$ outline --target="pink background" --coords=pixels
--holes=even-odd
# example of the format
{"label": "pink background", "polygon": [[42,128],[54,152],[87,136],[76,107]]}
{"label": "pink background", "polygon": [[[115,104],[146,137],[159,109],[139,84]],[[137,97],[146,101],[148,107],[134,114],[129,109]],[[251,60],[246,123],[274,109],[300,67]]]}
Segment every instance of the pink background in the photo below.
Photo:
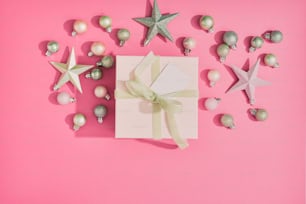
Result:
{"label": "pink background", "polygon": [[[172,43],[156,37],[147,48],[141,46],[145,33],[145,28],[130,18],[150,15],[150,1],[136,0],[125,1],[119,0],[90,0],[84,1],[33,0],[29,1],[3,0],[0,4],[0,17],[1,33],[0,44],[1,74],[0,87],[2,98],[0,102],[1,123],[0,134],[0,204],[52,204],[56,203],[93,204],[120,204],[125,203],[154,204],[158,203],[191,204],[260,204],[304,204],[305,158],[304,150],[306,127],[305,103],[306,105],[305,22],[306,16],[304,0],[285,0],[258,1],[240,0],[225,1],[181,0],[173,1],[159,0],[159,5],[162,13],[180,12],[179,16],[169,24],[168,28],[176,41]],[[184,36],[193,36],[199,44],[190,55],[200,57],[199,76],[200,97],[199,102],[199,140],[189,142],[191,147],[184,151],[177,149],[171,141],[155,142],[148,140],[114,140],[114,100],[108,102],[96,99],[93,94],[94,87],[99,84],[106,84],[111,92],[114,88],[115,69],[104,71],[105,76],[100,83],[81,77],[84,92],[81,96],[72,86],[65,86],[61,89],[68,91],[78,98],[78,103],[65,106],[55,105],[55,94],[50,90],[59,76],[58,72],[48,64],[48,60],[66,61],[69,47],[75,46],[79,63],[95,63],[99,58],[89,59],[86,55],[91,41],[100,40],[107,44],[107,53],[126,55],[145,55],[151,50],[160,55],[181,56],[181,43]],[[224,30],[234,30],[239,34],[238,51],[231,51],[226,64],[244,66],[248,58],[252,64],[264,53],[271,52],[277,55],[281,68],[273,69],[262,65],[259,72],[260,77],[272,82],[271,86],[257,89],[256,96],[257,100],[256,107],[263,107],[269,111],[270,117],[266,122],[257,122],[248,117],[247,111],[250,107],[244,94],[239,91],[228,95],[223,92],[236,80],[231,71],[216,60],[215,48]],[[251,54],[246,52],[249,36],[261,34],[269,29],[281,29],[285,37],[281,44],[264,43],[263,48]],[[118,47],[114,33],[109,36],[97,26],[98,15],[107,14],[113,18],[114,30],[123,27],[129,28],[133,35],[123,48]],[[71,31],[72,19],[81,18],[89,22],[89,29],[87,33],[74,39],[68,35]],[[216,25],[214,34],[208,34],[198,28],[197,22],[199,15],[209,14],[214,17]],[[79,110],[88,116],[88,124],[75,134],[71,129],[72,114]],[[106,104],[110,110],[103,125],[97,125],[91,109],[98,103]],[[234,116],[237,128],[233,130],[228,130],[220,126],[217,120],[221,113],[230,113]],[[222,79],[215,88],[208,88],[206,78],[207,70],[213,68],[220,70]],[[210,112],[203,109],[202,104],[204,98],[217,96],[223,99],[217,110]],[[58,40],[61,46],[61,51],[47,59],[44,55],[47,40]]]}

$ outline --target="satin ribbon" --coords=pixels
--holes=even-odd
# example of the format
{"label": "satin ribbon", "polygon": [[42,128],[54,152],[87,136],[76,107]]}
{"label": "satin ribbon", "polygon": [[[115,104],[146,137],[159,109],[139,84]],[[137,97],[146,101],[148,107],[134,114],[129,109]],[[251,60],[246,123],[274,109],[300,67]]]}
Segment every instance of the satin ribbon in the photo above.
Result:
{"label": "satin ribbon", "polygon": [[171,136],[180,149],[188,148],[188,144],[186,140],[180,136],[176,122],[175,117],[175,113],[178,113],[182,111],[182,104],[177,100],[172,99],[169,97],[197,97],[198,94],[196,90],[185,90],[162,95],[159,95],[152,90],[141,81],[140,75],[146,68],[152,65],[152,81],[154,81],[158,75],[160,71],[160,66],[159,57],[155,56],[151,51],[135,69],[134,72],[133,79],[124,82],[128,92],[116,90],[116,98],[129,98],[140,97],[147,101],[151,102],[153,106],[152,119],[153,126],[152,130],[154,139],[159,139],[162,137],[161,132],[161,110],[164,110],[165,114],[166,123]]}

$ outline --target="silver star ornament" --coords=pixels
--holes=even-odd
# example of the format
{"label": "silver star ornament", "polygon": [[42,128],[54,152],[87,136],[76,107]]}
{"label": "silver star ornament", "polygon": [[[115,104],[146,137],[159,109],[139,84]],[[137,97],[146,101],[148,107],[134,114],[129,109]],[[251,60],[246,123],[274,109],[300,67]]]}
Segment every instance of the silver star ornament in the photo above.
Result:
{"label": "silver star ornament", "polygon": [[148,45],[151,41],[157,34],[161,34],[164,38],[165,37],[171,41],[173,41],[173,39],[170,33],[167,29],[166,25],[178,15],[178,13],[171,14],[165,15],[161,15],[158,5],[156,0],[154,0],[153,8],[151,17],[137,18],[132,19],[134,20],[145,26],[149,28],[146,38],[144,42],[144,46]]}
{"label": "silver star ornament", "polygon": [[257,77],[257,75],[259,67],[260,60],[259,58],[256,62],[247,72],[235,66],[230,66],[230,67],[238,78],[239,79],[227,92],[227,93],[240,90],[245,90],[247,96],[251,105],[255,105],[255,87],[260,86],[265,86],[270,84],[270,82],[264,80]]}
{"label": "silver star ornament", "polygon": [[79,77],[79,75],[94,67],[94,65],[80,65],[76,63],[76,58],[74,48],[72,48],[67,63],[63,63],[50,61],[50,64],[61,73],[61,75],[58,81],[53,88],[55,91],[59,89],[65,84],[70,81],[78,90],[81,94],[82,93],[82,89]]}

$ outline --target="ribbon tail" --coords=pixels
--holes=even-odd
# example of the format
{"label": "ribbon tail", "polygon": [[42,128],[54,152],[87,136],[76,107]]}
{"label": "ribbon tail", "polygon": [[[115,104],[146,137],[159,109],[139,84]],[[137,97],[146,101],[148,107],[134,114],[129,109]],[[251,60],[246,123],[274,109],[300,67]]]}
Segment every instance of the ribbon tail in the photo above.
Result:
{"label": "ribbon tail", "polygon": [[184,149],[188,147],[189,146],[188,143],[185,139],[180,136],[176,123],[175,118],[173,113],[166,111],[166,119],[169,131],[172,138],[176,144],[177,144],[180,149]]}

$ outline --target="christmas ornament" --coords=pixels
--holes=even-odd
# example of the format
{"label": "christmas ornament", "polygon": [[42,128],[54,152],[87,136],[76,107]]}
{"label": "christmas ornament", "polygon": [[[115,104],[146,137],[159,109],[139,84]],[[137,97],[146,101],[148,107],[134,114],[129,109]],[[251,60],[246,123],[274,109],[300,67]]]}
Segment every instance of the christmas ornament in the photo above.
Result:
{"label": "christmas ornament", "polygon": [[97,105],[94,109],[94,113],[97,118],[99,124],[100,122],[100,124],[103,123],[103,118],[106,116],[107,112],[107,108],[103,105]]}
{"label": "christmas ornament", "polygon": [[265,33],[264,36],[265,39],[269,40],[274,43],[280,43],[282,41],[283,37],[283,35],[281,31],[276,30],[274,31],[270,31]]}
{"label": "christmas ornament", "polygon": [[208,110],[215,110],[220,102],[222,100],[219,98],[207,98],[204,103],[204,105],[207,111]]}
{"label": "christmas ornament", "polygon": [[107,68],[111,68],[113,66],[114,62],[114,59],[111,55],[107,55],[103,57],[102,58],[99,62],[96,63],[97,66]]}
{"label": "christmas ornament", "polygon": [[88,54],[89,57],[90,55],[90,57],[94,55],[97,56],[102,56],[104,53],[106,49],[106,46],[101,42],[93,42],[91,46],[90,51]]}
{"label": "christmas ornament", "polygon": [[96,86],[95,90],[94,88],[94,93],[97,98],[105,98],[106,100],[110,100],[110,94],[109,96],[108,91],[105,86],[99,85],[100,86]]}
{"label": "christmas ornament", "polygon": [[217,53],[219,57],[219,59],[221,63],[225,63],[223,62],[225,61],[228,54],[229,54],[230,50],[229,46],[225,44],[220,44],[217,48]]}
{"label": "christmas ornament", "polygon": [[232,116],[229,114],[223,114],[220,119],[220,121],[223,126],[228,128],[231,129],[235,128],[234,120]]}
{"label": "christmas ornament", "polygon": [[101,16],[99,19],[99,23],[102,28],[106,30],[106,32],[110,33],[112,30],[112,19],[108,16]]}
{"label": "christmas ornament", "polygon": [[53,62],[52,60],[50,63],[52,66],[62,73],[62,74],[60,78],[53,88],[54,90],[58,90],[60,88],[66,83],[70,81],[80,92],[81,93],[82,93],[82,89],[81,84],[79,79],[79,75],[93,67],[93,65],[78,65],[76,62],[76,60],[74,48],[72,48],[69,58],[67,62],[68,63]]}
{"label": "christmas ornament", "polygon": [[74,122],[73,128],[75,131],[79,130],[79,128],[85,125],[87,120],[86,119],[85,115],[81,113],[76,113],[73,118],[73,124]]}
{"label": "christmas ornament", "polygon": [[129,30],[125,29],[121,29],[117,32],[117,36],[120,42],[119,43],[120,47],[122,47],[126,41],[130,38],[130,34]]}
{"label": "christmas ornament", "polygon": [[86,78],[90,78],[94,80],[98,80],[102,78],[103,77],[103,73],[101,69],[97,68],[95,68],[91,70],[91,72],[86,74],[85,76]]}
{"label": "christmas ornament", "polygon": [[249,48],[249,52],[253,52],[257,49],[261,48],[264,42],[263,38],[259,36],[256,36],[252,38],[251,41],[251,47]]}
{"label": "christmas ornament", "polygon": [[210,33],[214,32],[214,19],[210,16],[206,15],[201,17],[199,22],[202,29],[206,30],[209,34]]}
{"label": "christmas ornament", "polygon": [[195,49],[196,43],[196,42],[193,38],[189,37],[188,37],[184,39],[183,43],[184,49],[185,47],[184,54],[185,56],[189,55],[189,54],[194,47]]}
{"label": "christmas ornament", "polygon": [[247,96],[251,105],[255,104],[255,88],[258,86],[262,86],[269,85],[270,83],[257,77],[257,75],[259,67],[260,59],[258,59],[254,65],[247,72],[235,66],[230,66],[233,71],[239,80],[226,92],[231,92],[239,90],[245,90]]}
{"label": "christmas ornament", "polygon": [[235,50],[237,47],[238,35],[233,31],[228,31],[224,33],[223,38],[224,43],[228,45],[231,48]]}
{"label": "christmas ornament", "polygon": [[134,20],[140,23],[149,28],[146,38],[144,42],[144,46],[148,45],[151,41],[157,34],[161,34],[164,38],[165,37],[171,41],[173,41],[173,39],[170,33],[167,29],[166,27],[169,22],[175,18],[178,14],[179,13],[165,15],[161,15],[160,11],[158,7],[157,2],[158,1],[154,0],[153,8],[151,17],[138,18],[134,18]]}
{"label": "christmas ornament", "polygon": [[78,34],[82,34],[86,32],[87,30],[87,23],[85,21],[81,20],[75,20],[74,24],[73,25],[73,30],[72,35],[73,37],[77,35]]}
{"label": "christmas ornament", "polygon": [[209,82],[210,87],[214,87],[216,83],[220,78],[221,76],[219,71],[215,69],[211,70],[209,70],[207,74],[208,80],[209,78],[210,84]]}
{"label": "christmas ornament", "polygon": [[264,58],[264,61],[265,65],[275,68],[278,68],[279,66],[279,62],[278,64],[277,59],[275,55],[270,53],[268,54],[266,54]]}
{"label": "christmas ornament", "polygon": [[256,120],[261,121],[265,121],[268,117],[268,112],[264,109],[250,109],[251,116],[252,115],[254,116]]}
{"label": "christmas ornament", "polygon": [[45,54],[46,56],[50,56],[55,53],[59,50],[59,46],[58,42],[54,41],[49,41],[51,42],[48,42],[47,46],[47,50]]}
{"label": "christmas ornament", "polygon": [[70,103],[74,103],[76,101],[75,98],[71,97],[68,93],[63,91],[63,92],[58,93],[57,98],[57,102],[61,105],[65,105]]}

